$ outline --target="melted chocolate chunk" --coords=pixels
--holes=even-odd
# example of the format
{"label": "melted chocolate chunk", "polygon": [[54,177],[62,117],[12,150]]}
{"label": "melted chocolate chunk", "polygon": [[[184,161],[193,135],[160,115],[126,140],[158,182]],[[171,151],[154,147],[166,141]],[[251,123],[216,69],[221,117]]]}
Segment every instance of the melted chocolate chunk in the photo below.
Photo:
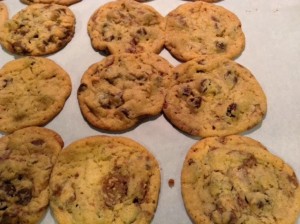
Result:
{"label": "melted chocolate chunk", "polygon": [[235,103],[233,103],[229,105],[226,112],[226,115],[232,118],[235,118],[236,116],[236,114],[235,114],[237,110],[237,104]]}
{"label": "melted chocolate chunk", "polygon": [[30,143],[36,146],[40,146],[44,144],[46,142],[42,139],[36,139],[38,140],[34,140]]}
{"label": "melted chocolate chunk", "polygon": [[83,83],[81,84],[80,85],[78,89],[78,94],[79,94],[87,89],[87,84]]}
{"label": "melted chocolate chunk", "polygon": [[18,198],[18,199],[17,203],[24,206],[28,204],[29,204],[30,200],[31,202],[32,197],[32,193],[31,189],[26,188],[22,188],[24,189],[19,190],[16,195]]}
{"label": "melted chocolate chunk", "polygon": [[13,197],[15,195],[16,191],[16,189],[14,185],[9,181],[6,181],[4,182],[2,187],[4,191],[8,196]]}

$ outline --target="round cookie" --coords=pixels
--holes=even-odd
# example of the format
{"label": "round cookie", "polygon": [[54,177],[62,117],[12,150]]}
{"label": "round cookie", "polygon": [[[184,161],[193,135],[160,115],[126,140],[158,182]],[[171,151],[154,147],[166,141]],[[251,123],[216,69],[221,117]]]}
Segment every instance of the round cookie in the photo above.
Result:
{"label": "round cookie", "polygon": [[73,143],[64,149],[60,155],[51,175],[50,186],[50,206],[56,219],[59,224],[84,223],[94,223],[92,224],[109,223],[113,224],[120,223],[150,223],[154,215],[157,205],[160,187],[160,171],[159,166],[156,160],[144,147],[130,139],[121,137],[95,136],[79,140]]}
{"label": "round cookie", "polygon": [[265,147],[255,140],[246,137],[238,136],[228,136],[226,137],[212,137],[204,139],[194,145],[189,151],[185,159],[183,166],[181,180],[182,194],[186,209],[191,218],[194,223],[209,224],[213,223],[218,224],[241,223],[294,224],[300,211],[300,194],[299,183],[292,168],[279,158],[267,151]]}
{"label": "round cookie", "polygon": [[237,57],[244,50],[245,44],[245,39],[244,34],[241,28],[241,24],[237,16],[223,7],[199,1],[197,2],[192,2],[181,5],[169,13],[166,17],[166,41],[165,46],[174,57],[182,61],[188,61],[198,56],[215,54],[224,56],[231,59]]}
{"label": "round cookie", "polygon": [[0,43],[6,50],[14,54],[37,56],[44,55],[57,52],[68,44],[71,40],[75,31],[75,17],[71,10],[66,6],[51,4],[33,4],[19,12],[11,19],[6,22],[5,25],[0,28]]}
{"label": "round cookie", "polygon": [[173,71],[176,84],[169,89],[165,101],[163,111],[171,123],[181,130],[189,134],[202,137],[215,136],[222,136],[239,133],[250,129],[262,121],[267,109],[267,104],[265,95],[261,87],[249,70],[233,61],[219,56],[202,56],[177,66]]}
{"label": "round cookie", "polygon": [[63,146],[63,141],[59,135],[53,131],[45,128],[35,127],[29,127],[17,131],[0,139],[0,223],[20,223],[24,224],[39,223],[46,213],[49,201],[49,180],[52,169],[60,151]]}
{"label": "round cookie", "polygon": [[79,2],[82,0],[20,0],[22,3],[29,4],[43,3],[44,4],[53,4],[66,5],[68,6]]}
{"label": "round cookie", "polygon": [[78,99],[81,111],[83,115],[89,123],[98,128],[113,131],[122,131],[133,127],[141,120],[146,117],[158,115],[162,110],[165,94],[170,84],[172,68],[170,64],[163,58],[153,53],[133,54],[124,54],[111,55],[105,58],[101,61],[92,65],[84,74],[82,78],[80,87],[78,89]]}
{"label": "round cookie", "polygon": [[59,66],[56,63],[49,59],[38,57],[26,57],[6,63],[0,71],[0,131],[7,132],[12,132],[23,127],[44,125],[55,117],[62,109],[71,92],[71,81],[69,75]]}
{"label": "round cookie", "polygon": [[163,48],[165,39],[164,36],[165,24],[165,20],[155,9],[148,5],[131,0],[121,0],[110,2],[100,7],[91,17],[88,23],[88,32],[91,39],[92,46],[97,50],[104,51],[108,50],[111,54],[122,53],[137,53],[148,52],[159,53]]}
{"label": "round cookie", "polygon": [[0,28],[8,18],[8,10],[5,4],[5,3],[0,2]]}

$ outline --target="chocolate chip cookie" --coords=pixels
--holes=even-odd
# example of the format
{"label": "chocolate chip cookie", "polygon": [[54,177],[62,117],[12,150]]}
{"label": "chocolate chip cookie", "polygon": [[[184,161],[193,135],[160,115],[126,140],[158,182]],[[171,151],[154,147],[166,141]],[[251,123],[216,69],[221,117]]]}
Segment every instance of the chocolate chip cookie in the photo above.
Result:
{"label": "chocolate chip cookie", "polygon": [[159,166],[155,158],[141,145],[130,139],[122,137],[95,136],[79,140],[73,143],[64,149],[60,155],[51,175],[50,186],[50,206],[55,217],[58,223],[62,224],[77,223],[91,223],[95,224],[106,223],[150,223],[155,212],[158,200],[160,185],[160,171]]}
{"label": "chocolate chip cookie", "polygon": [[8,51],[13,54],[37,56],[44,55],[57,52],[67,45],[71,40],[75,31],[75,17],[71,10],[66,6],[51,4],[33,4],[19,12],[9,20],[0,29],[0,44]]}
{"label": "chocolate chip cookie", "polygon": [[91,39],[92,45],[96,50],[104,51],[105,50],[113,54],[120,53],[135,53],[148,52],[159,53],[163,48],[165,39],[164,35],[165,27],[165,20],[155,9],[148,5],[131,0],[121,0],[110,2],[100,7],[91,17],[88,23],[88,32]]}
{"label": "chocolate chip cookie", "polygon": [[29,127],[17,131],[0,139],[0,223],[3,224],[9,223],[14,224],[26,224],[39,223],[46,212],[49,201],[49,181],[51,172],[58,155],[63,145],[63,141],[57,133],[48,129],[37,127]]}
{"label": "chocolate chip cookie", "polygon": [[245,37],[241,27],[241,23],[237,16],[223,7],[199,1],[197,2],[191,2],[181,5],[169,13],[166,17],[166,47],[175,58],[182,61],[187,61],[201,55],[210,55],[214,54],[221,55],[231,59],[236,57],[241,54],[244,49],[245,43]]}
{"label": "chocolate chip cookie", "polygon": [[81,1],[82,0],[19,0],[22,2],[26,4],[34,4],[39,3],[48,4],[52,4],[67,5],[68,6]]}
{"label": "chocolate chip cookie", "polygon": [[71,92],[71,81],[69,75],[58,65],[53,61],[49,59],[38,57],[26,57],[6,63],[0,71],[0,130],[9,133],[21,128],[31,126],[41,126],[52,120],[62,109]]}
{"label": "chocolate chip cookie", "polygon": [[6,5],[2,2],[0,2],[0,28],[8,18],[8,10]]}
{"label": "chocolate chip cookie", "polygon": [[215,136],[222,136],[239,133],[250,129],[262,121],[267,109],[267,103],[265,95],[261,87],[249,70],[234,61],[218,56],[202,56],[177,66],[173,71],[175,80],[177,84],[171,87],[167,94],[163,111],[171,123],[181,130],[189,134],[202,137]]}
{"label": "chocolate chip cookie", "polygon": [[292,168],[279,158],[267,151],[265,147],[255,140],[246,137],[238,136],[229,136],[225,137],[212,137],[204,139],[194,145],[189,151],[185,159],[183,166],[181,179],[182,183],[182,193],[187,212],[195,223],[208,224],[212,223],[216,224],[243,223],[288,224],[295,224],[300,211],[300,194],[299,183]]}
{"label": "chocolate chip cookie", "polygon": [[163,58],[153,53],[133,54],[123,54],[111,55],[101,61],[90,66],[83,76],[78,91],[78,99],[81,111],[83,115],[89,123],[98,128],[110,131],[122,131],[133,127],[144,118],[160,114],[161,113],[167,88],[171,82],[171,65]]}

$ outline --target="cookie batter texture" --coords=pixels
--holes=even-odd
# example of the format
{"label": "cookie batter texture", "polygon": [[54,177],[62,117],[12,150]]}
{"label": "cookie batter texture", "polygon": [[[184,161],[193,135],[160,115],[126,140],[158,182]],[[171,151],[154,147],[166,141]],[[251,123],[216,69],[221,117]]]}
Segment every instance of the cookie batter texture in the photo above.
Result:
{"label": "cookie batter texture", "polygon": [[60,151],[63,146],[63,142],[60,136],[52,130],[38,127],[29,127],[17,131],[0,139],[0,224],[10,223],[14,224],[18,223],[25,224],[39,223],[46,213],[49,201],[49,181],[51,172]]}
{"label": "cookie batter texture", "polygon": [[91,39],[92,46],[97,50],[103,51],[107,51],[112,54],[121,53],[137,53],[148,52],[159,53],[163,49],[165,38],[165,19],[155,9],[148,5],[131,0],[120,0],[108,3],[100,7],[91,17],[88,23],[88,32]]}
{"label": "cookie batter texture", "polygon": [[7,63],[0,70],[0,130],[4,132],[9,133],[22,128],[30,126],[40,126],[44,125],[53,119],[62,109],[71,92],[71,81],[69,75],[58,65],[50,59],[38,57],[25,57]]}
{"label": "cookie batter texture", "polygon": [[165,46],[174,57],[182,61],[188,61],[198,56],[215,54],[224,56],[231,59],[235,58],[241,54],[245,46],[245,37],[241,27],[241,23],[237,16],[223,7],[200,1],[195,2],[191,2],[181,5],[169,13],[166,17],[166,41]]}
{"label": "cookie batter texture", "polygon": [[300,211],[300,194],[299,183],[292,168],[279,158],[269,152],[265,147],[255,140],[246,137],[238,136],[228,136],[226,137],[212,137],[204,139],[194,145],[189,151],[185,159],[182,171],[182,194],[187,211],[194,223],[208,224],[251,223],[278,224],[295,224]]}
{"label": "cookie batter texture", "polygon": [[267,106],[267,101],[264,93],[261,87],[249,70],[234,61],[218,56],[202,56],[182,64],[174,68],[173,72],[176,84],[171,87],[167,93],[163,110],[164,113],[171,123],[181,130],[191,135],[204,137],[213,136],[223,136],[240,133],[250,129],[261,122],[266,114]]}
{"label": "cookie batter texture", "polygon": [[142,54],[121,54],[111,55],[101,61],[90,66],[84,74],[82,78],[80,87],[78,89],[78,99],[81,111],[83,115],[89,123],[98,128],[110,131],[122,131],[133,127],[139,123],[142,119],[160,114],[162,110],[167,89],[171,84],[171,78],[172,66],[163,58],[153,53],[144,53]]}
{"label": "cookie batter texture", "polygon": [[158,200],[160,185],[160,172],[158,164],[154,157],[141,145],[130,139],[122,137],[95,136],[79,140],[66,147],[61,153],[51,175],[50,186],[51,198],[50,205],[54,216],[59,224],[90,223],[96,224],[105,223],[115,224],[120,223],[138,223],[143,224],[150,223],[154,215]]}
{"label": "cookie batter texture", "polygon": [[5,23],[0,29],[0,44],[8,51],[13,54],[36,56],[47,55],[59,51],[69,43],[73,37],[75,30],[75,24],[76,22],[75,17],[71,10],[66,6],[51,4],[33,4],[19,12]]}
{"label": "cookie batter texture", "polygon": [[34,4],[38,3],[49,4],[56,4],[69,6],[70,5],[80,2],[82,0],[19,0],[22,2],[26,4]]}

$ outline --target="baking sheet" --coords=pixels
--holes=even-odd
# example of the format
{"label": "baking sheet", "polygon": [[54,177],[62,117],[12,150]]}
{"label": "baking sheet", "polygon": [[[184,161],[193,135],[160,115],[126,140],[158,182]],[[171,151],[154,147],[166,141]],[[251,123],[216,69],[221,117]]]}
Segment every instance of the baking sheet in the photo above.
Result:
{"label": "baking sheet", "polygon": [[[240,18],[246,38],[246,49],[236,61],[251,70],[265,91],[268,102],[268,112],[261,126],[243,134],[261,142],[273,153],[279,156],[292,166],[299,178],[300,176],[300,86],[300,4],[300,0],[290,0],[286,1],[278,0],[267,1],[263,0],[225,0],[217,4],[223,6],[233,12]],[[187,224],[191,222],[186,212],[182,201],[180,189],[180,174],[184,158],[188,150],[198,139],[184,134],[176,129],[161,115],[142,123],[132,130],[117,135],[129,137],[144,145],[156,157],[160,164],[162,181],[160,197],[157,210],[152,224]],[[72,93],[61,113],[45,127],[55,130],[64,138],[65,146],[83,137],[102,134],[109,135],[114,135],[94,129],[83,119],[77,102],[76,93],[82,75],[91,64],[100,61],[103,57],[91,47],[90,40],[87,33],[87,22],[92,13],[99,7],[109,1],[103,0],[85,0],[69,7],[75,13],[77,21],[75,37],[64,49],[47,57],[55,61],[67,71],[71,77],[73,88]],[[164,15],[187,1],[173,0],[154,0],[144,3],[152,6]],[[5,0],[11,16],[27,6],[16,0]],[[6,52],[0,48],[0,67],[17,57]],[[176,67],[179,63],[164,49],[160,54]],[[53,224],[55,223],[49,211],[41,223]],[[168,185],[168,179],[175,179],[175,185],[172,189]]]}

